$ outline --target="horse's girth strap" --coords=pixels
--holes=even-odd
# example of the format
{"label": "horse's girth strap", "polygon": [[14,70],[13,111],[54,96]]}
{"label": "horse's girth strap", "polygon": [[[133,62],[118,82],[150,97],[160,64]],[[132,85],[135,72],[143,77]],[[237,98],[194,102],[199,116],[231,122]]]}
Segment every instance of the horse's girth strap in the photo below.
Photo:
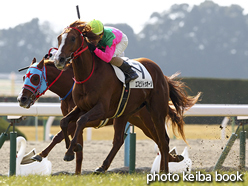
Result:
{"label": "horse's girth strap", "polygon": [[108,118],[104,120],[101,120],[100,124],[98,124],[100,125],[94,128],[98,129],[105,126],[108,122],[109,120],[109,118]]}
{"label": "horse's girth strap", "polygon": [[[110,118],[110,119],[120,117],[123,113],[126,107],[127,102],[129,98],[130,92],[130,87],[128,82],[126,85],[126,88],[124,85],[123,88],[122,93],[117,110],[113,117]],[[108,117],[107,119],[101,121],[98,127],[94,127],[97,129],[100,128],[104,126],[108,123],[109,119]]]}
{"label": "horse's girth strap", "polygon": [[114,118],[120,117],[123,113],[126,107],[127,102],[129,98],[130,92],[130,88],[129,83],[127,83],[125,88],[125,86],[123,86],[123,89],[120,101],[119,100],[119,104],[116,112],[112,118],[111,116],[111,119]]}

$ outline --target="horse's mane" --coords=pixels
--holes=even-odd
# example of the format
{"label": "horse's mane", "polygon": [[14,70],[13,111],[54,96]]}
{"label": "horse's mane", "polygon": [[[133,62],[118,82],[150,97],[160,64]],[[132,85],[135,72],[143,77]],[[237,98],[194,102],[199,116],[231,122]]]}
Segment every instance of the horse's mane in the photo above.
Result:
{"label": "horse's mane", "polygon": [[[69,27],[75,27],[79,29],[83,34],[83,35],[91,40],[94,40],[99,38],[99,36],[93,33],[92,30],[91,26],[87,24],[87,22],[82,21],[78,20],[74,22],[69,25]],[[67,27],[66,29],[68,29]]]}

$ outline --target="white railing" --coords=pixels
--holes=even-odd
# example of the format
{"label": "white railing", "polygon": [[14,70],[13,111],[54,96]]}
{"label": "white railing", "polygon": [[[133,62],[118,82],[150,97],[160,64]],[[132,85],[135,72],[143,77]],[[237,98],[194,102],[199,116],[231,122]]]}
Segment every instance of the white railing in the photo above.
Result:
{"label": "white railing", "polygon": [[[14,116],[18,115],[23,116],[62,116],[62,113],[60,107],[60,103],[36,103],[31,107],[29,109],[25,109],[21,107],[20,107],[18,103],[3,102],[1,103],[0,104],[0,115],[5,116],[9,115]],[[196,104],[191,108],[187,111],[186,111],[184,115],[187,116],[223,116],[227,117],[234,116],[248,116],[248,105],[223,104]],[[47,124],[45,136],[45,140],[47,140],[50,131],[50,127],[52,123],[52,118],[49,119]],[[228,122],[223,120],[224,126]],[[225,132],[224,130],[221,132]],[[222,136],[224,135],[223,133]]]}
{"label": "white railing", "polygon": [[[62,116],[62,113],[60,109],[60,103],[35,103],[31,108],[27,109],[20,107],[18,103],[17,103],[4,102],[0,103],[0,115],[4,116],[8,115],[12,115],[33,116]],[[223,104],[196,104],[191,108],[187,111],[186,111],[184,115],[187,116],[248,116],[248,105]]]}
{"label": "white railing", "polygon": [[36,103],[28,109],[27,109],[20,107],[18,103],[7,102],[3,102],[1,103],[0,104],[0,115],[4,116],[8,115],[12,115],[31,116],[62,116],[62,113],[60,107],[60,103]]}
{"label": "white railing", "polygon": [[185,116],[248,116],[248,105],[239,104],[196,104],[186,112],[185,111]]}

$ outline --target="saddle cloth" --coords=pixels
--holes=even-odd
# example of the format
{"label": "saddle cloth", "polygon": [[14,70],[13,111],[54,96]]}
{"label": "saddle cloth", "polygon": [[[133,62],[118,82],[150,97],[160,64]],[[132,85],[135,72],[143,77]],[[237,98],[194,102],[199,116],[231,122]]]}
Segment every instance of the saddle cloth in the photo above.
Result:
{"label": "saddle cloth", "polygon": [[[153,82],[151,76],[145,67],[140,62],[133,60],[130,59],[126,57],[122,57],[122,59],[126,61],[139,76],[138,78],[132,81],[130,81],[130,88],[148,88],[152,89],[153,87]],[[123,82],[123,83],[125,87],[125,76],[123,72],[117,67],[113,65],[112,65],[117,76],[120,81]]]}

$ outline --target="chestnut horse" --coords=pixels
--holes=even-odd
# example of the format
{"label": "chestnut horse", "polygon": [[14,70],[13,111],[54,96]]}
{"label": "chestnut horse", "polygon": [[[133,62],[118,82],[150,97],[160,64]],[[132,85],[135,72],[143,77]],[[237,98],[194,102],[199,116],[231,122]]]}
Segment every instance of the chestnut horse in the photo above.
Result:
{"label": "chestnut horse", "polygon": [[[107,158],[108,161],[104,161],[103,166],[105,171],[109,167],[114,157],[124,141],[124,132],[125,126],[130,117],[138,111],[146,112],[145,117],[153,124],[147,127],[149,133],[157,138],[156,142],[161,153],[161,161],[160,170],[168,173],[169,151],[169,139],[165,127],[165,120],[168,115],[172,121],[172,123],[178,127],[178,130],[185,141],[185,137],[183,131],[183,114],[185,107],[188,103],[183,99],[171,97],[172,101],[178,100],[174,104],[176,111],[169,107],[170,89],[170,85],[157,64],[146,58],[135,59],[144,65],[149,72],[153,80],[154,89],[132,89],[129,98],[126,108],[122,115],[116,118],[112,117],[115,113],[121,96],[123,85],[117,78],[111,65],[104,62],[89,51],[85,37],[92,37],[91,29],[84,22],[76,21],[63,31],[58,37],[58,52],[56,53],[54,62],[57,68],[62,69],[71,61],[74,72],[74,78],[75,84],[72,93],[73,99],[76,105],[70,113],[61,120],[60,125],[64,135],[67,151],[64,157],[64,161],[70,161],[74,159],[74,153],[82,149],[81,145],[76,143],[84,128],[89,127],[94,127],[94,124],[109,118],[113,118],[114,132],[113,146]],[[68,125],[71,121],[76,122],[76,130],[73,138],[70,142],[68,135]],[[190,101],[191,107],[198,99],[200,94]],[[146,126],[142,123],[142,128]],[[140,108],[146,107],[145,110]]]}
{"label": "chestnut horse", "polygon": [[[71,65],[65,71],[61,71],[56,68],[52,62],[48,62],[44,63],[44,59],[38,63],[35,58],[34,58],[28,71],[25,76],[26,78],[29,77],[31,81],[33,85],[39,85],[42,81],[42,72],[44,68],[46,71],[44,74],[44,78],[47,82],[47,86],[45,88],[45,92],[48,88],[53,92],[58,95],[61,99],[61,108],[63,115],[66,115],[75,105],[72,98],[71,90],[73,86],[73,80],[72,82],[73,73]],[[173,80],[176,74],[168,78],[165,76],[169,84],[170,90],[170,94],[171,98],[176,105],[181,103],[177,100],[181,100],[183,104],[181,106],[187,109],[194,105],[198,98],[189,98],[186,93],[184,89],[186,87],[182,82]],[[141,128],[146,135],[150,138],[156,143],[157,137],[155,133],[155,140],[147,129],[147,125],[148,126],[154,127],[152,122],[150,123],[148,112],[143,107],[140,111],[133,115],[129,118],[129,122]],[[44,94],[40,86],[35,93],[26,88],[27,84],[24,81],[24,86],[17,99],[21,107],[28,108],[33,105],[37,97],[39,97]],[[44,150],[33,157],[34,160],[41,161],[45,157],[46,157],[56,144],[61,142],[64,138],[61,130],[60,132],[56,134],[52,141]],[[82,156],[82,151],[78,151],[76,154],[76,167],[75,174],[81,174]],[[68,132],[71,136],[73,135],[76,127],[75,122],[74,122],[69,125]],[[179,161],[182,157],[174,157],[170,155],[170,161]],[[102,166],[96,170],[104,172],[106,167]],[[77,141],[81,144],[83,144],[83,138],[79,137],[81,138]],[[108,125],[113,125],[113,120],[109,120]],[[40,69],[36,73],[31,70],[34,69]],[[146,128],[142,128],[141,122],[145,124]],[[28,76],[31,72],[32,77]],[[66,83],[63,82],[67,79]],[[109,160],[105,160],[106,162]],[[99,123],[96,124],[99,125]],[[152,130],[155,131],[155,129]]]}

